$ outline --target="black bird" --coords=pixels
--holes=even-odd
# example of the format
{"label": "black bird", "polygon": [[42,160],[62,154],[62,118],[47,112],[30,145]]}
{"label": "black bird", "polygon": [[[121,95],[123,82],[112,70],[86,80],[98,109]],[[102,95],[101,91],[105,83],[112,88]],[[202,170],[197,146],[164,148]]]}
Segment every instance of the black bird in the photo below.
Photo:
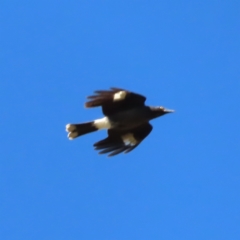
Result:
{"label": "black bird", "polygon": [[98,153],[111,153],[107,156],[113,156],[122,152],[128,153],[138,146],[144,139],[152,131],[152,127],[149,121],[155,118],[162,116],[167,113],[171,113],[175,110],[170,110],[163,107],[150,107],[145,105],[146,98],[142,95],[118,88],[111,88],[111,90],[103,90],[95,91],[95,95],[89,96],[89,100],[85,103],[85,107],[89,108],[101,106],[105,117],[89,122],[77,124],[66,124],[66,131],[69,132],[68,137],[69,139],[73,139],[85,134],[93,132],[102,129],[108,129],[108,137],[94,144],[95,150],[102,150]]}

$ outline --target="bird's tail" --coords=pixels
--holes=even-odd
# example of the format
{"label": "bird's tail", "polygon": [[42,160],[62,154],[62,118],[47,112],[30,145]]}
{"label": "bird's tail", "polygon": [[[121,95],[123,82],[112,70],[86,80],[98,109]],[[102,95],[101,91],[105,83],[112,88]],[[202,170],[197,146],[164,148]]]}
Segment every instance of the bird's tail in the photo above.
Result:
{"label": "bird's tail", "polygon": [[89,122],[77,124],[67,124],[66,127],[66,131],[69,132],[68,137],[71,140],[85,134],[93,132],[98,130],[99,129],[94,126],[94,122],[92,121],[93,122]]}

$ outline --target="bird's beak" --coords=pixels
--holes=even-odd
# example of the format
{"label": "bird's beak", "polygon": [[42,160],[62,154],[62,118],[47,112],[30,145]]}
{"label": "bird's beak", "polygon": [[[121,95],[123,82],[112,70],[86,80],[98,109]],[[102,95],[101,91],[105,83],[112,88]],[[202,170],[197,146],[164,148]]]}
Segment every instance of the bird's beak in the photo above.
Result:
{"label": "bird's beak", "polygon": [[172,113],[176,111],[174,110],[168,109],[164,109],[164,113]]}

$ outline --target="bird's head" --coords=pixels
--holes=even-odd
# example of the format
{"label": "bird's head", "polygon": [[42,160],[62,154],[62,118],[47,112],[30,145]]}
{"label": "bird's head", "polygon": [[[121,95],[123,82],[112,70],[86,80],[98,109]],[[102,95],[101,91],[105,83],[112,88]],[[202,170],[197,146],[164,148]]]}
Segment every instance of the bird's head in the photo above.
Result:
{"label": "bird's head", "polygon": [[150,109],[152,113],[152,119],[155,118],[162,116],[168,113],[172,113],[176,111],[169,109],[168,109],[161,106],[156,106],[158,107],[150,107]]}

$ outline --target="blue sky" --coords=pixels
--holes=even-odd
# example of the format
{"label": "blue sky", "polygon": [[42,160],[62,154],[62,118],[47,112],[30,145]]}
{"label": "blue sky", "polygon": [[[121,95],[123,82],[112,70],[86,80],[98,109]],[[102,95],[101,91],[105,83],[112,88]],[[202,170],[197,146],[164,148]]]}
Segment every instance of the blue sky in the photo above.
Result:
{"label": "blue sky", "polygon": [[[1,45],[0,98],[1,103],[0,174],[1,203],[0,208],[0,235],[3,240],[81,239],[92,240],[150,239],[179,240],[206,239],[231,240],[240,239],[240,131],[239,127],[240,65],[240,32],[239,1],[105,1],[13,1],[1,1],[0,8],[0,41]],[[103,116],[99,108],[88,110],[83,107],[87,95],[98,89],[107,89],[112,86],[124,88],[146,95],[148,105],[162,105],[177,111],[153,121],[154,130],[133,152],[109,158],[94,151],[93,143],[106,137],[106,132],[102,131],[69,142],[65,128],[66,123],[87,121]]]}

